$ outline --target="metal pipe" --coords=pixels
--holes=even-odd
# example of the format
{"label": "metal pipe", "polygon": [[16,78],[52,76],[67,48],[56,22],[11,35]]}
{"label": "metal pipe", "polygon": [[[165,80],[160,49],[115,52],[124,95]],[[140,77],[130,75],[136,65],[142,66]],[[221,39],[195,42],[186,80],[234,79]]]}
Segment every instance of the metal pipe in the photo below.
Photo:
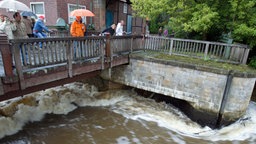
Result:
{"label": "metal pipe", "polygon": [[219,112],[217,121],[216,126],[217,128],[221,128],[220,127],[223,117],[224,111],[225,105],[226,107],[227,100],[231,85],[233,77],[233,72],[234,71],[230,70],[227,76],[227,79],[225,87],[224,92],[222,99],[221,106]]}

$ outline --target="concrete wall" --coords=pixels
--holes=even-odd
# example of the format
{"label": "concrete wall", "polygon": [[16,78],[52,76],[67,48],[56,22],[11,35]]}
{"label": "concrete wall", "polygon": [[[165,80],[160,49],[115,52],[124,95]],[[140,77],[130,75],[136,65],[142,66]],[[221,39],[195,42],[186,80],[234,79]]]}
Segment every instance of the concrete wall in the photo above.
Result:
{"label": "concrete wall", "polygon": [[[131,57],[129,65],[112,68],[110,76],[107,70],[102,73],[102,77],[106,79],[110,79],[112,81],[141,89],[169,96],[188,101],[193,107],[201,111],[212,113],[218,116],[220,110],[229,71],[220,70],[216,69],[201,67],[174,62],[170,62],[148,59],[135,57]],[[238,74],[234,74],[231,84],[230,91],[227,97],[227,102],[224,108],[224,113],[223,118],[230,121],[235,120],[243,115],[246,110],[249,103],[253,88],[254,87],[255,77],[249,78],[246,74],[243,78]]]}

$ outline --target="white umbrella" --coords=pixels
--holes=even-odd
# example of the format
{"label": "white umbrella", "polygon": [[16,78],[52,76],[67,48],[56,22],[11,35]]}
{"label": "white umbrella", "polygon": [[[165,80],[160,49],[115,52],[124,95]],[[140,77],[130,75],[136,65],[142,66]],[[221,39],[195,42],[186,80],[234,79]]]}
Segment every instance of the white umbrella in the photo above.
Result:
{"label": "white umbrella", "polygon": [[31,11],[31,9],[25,4],[15,0],[4,0],[0,1],[0,8],[12,9],[14,10],[27,11]]}

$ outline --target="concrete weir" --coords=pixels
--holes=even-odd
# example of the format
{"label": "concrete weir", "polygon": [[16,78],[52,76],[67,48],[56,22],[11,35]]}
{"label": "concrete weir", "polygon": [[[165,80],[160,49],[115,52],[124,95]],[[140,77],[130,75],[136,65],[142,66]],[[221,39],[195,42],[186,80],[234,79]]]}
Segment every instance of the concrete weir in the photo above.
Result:
{"label": "concrete weir", "polygon": [[256,78],[255,74],[240,73],[233,71],[200,66],[182,63],[175,61],[167,61],[156,59],[143,57],[132,55],[130,58],[130,64],[112,68],[108,70],[104,70],[101,75],[102,78],[107,80],[148,91],[170,97],[186,101],[196,111],[205,115],[202,117],[195,117],[194,120],[199,121],[203,121],[212,126],[217,127],[229,124],[237,120],[243,116],[249,104]]}

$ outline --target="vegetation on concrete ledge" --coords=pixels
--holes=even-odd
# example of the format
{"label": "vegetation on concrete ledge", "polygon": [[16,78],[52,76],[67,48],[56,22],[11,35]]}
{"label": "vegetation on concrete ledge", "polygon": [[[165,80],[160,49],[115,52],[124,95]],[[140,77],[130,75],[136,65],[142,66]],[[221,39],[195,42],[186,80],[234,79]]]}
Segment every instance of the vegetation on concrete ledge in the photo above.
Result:
{"label": "vegetation on concrete ledge", "polygon": [[212,60],[206,60],[197,58],[187,57],[183,56],[171,55],[164,53],[154,52],[150,51],[149,53],[149,51],[144,53],[139,53],[139,55],[144,56],[145,56],[158,59],[167,60],[183,62],[185,63],[192,64],[200,66],[213,67],[222,69],[227,70],[232,70],[240,72],[253,73],[255,73],[256,75],[256,69],[254,69],[248,66],[249,65],[245,65],[239,64],[241,65],[235,64],[231,64],[227,63],[219,62]]}

